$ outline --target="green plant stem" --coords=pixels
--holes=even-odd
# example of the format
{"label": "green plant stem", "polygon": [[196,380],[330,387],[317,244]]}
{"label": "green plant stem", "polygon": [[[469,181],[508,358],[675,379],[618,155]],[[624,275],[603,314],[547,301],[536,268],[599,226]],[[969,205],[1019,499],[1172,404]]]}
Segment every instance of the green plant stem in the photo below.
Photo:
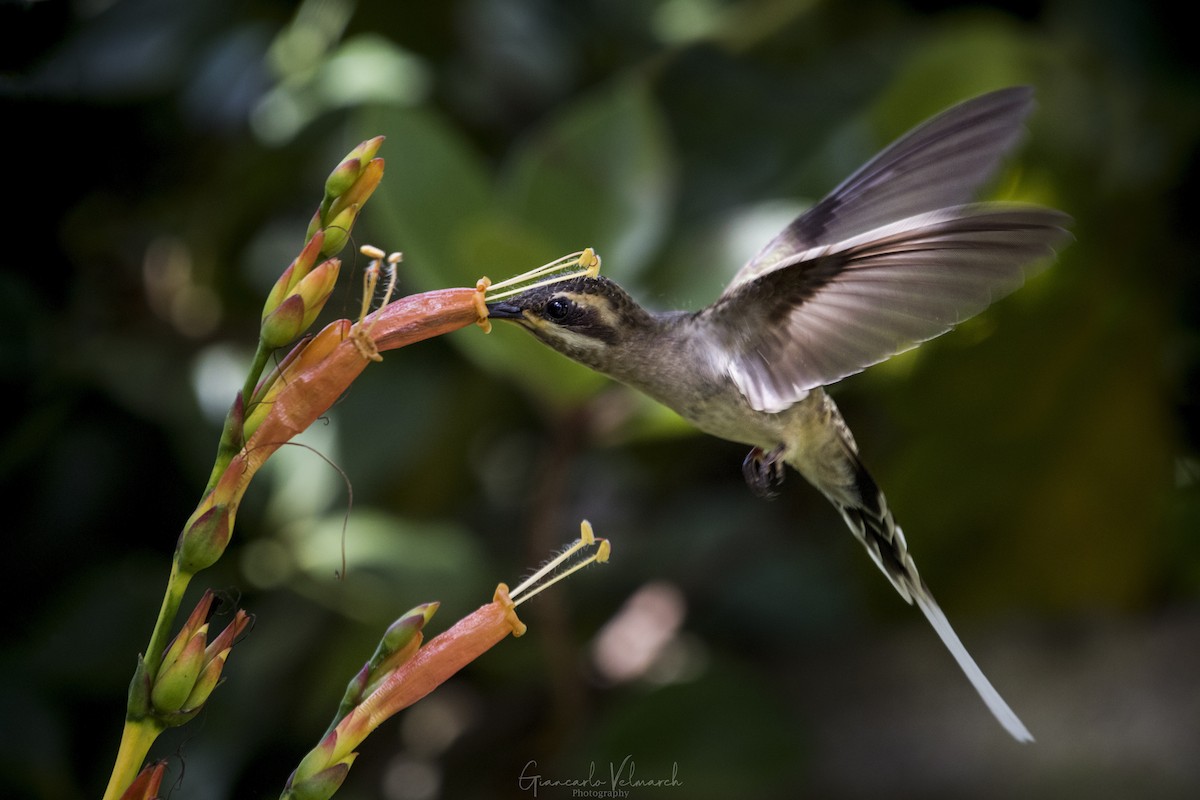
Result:
{"label": "green plant stem", "polygon": [[[148,709],[138,695],[139,680],[136,676],[130,694],[121,742],[104,800],[117,800],[136,776],[152,744],[163,728],[161,724],[148,715]],[[172,562],[171,571],[158,616],[139,670],[144,669],[151,685],[157,676],[172,628],[193,573],[184,571],[179,567],[178,552]],[[228,434],[235,411],[231,410],[205,494],[211,492],[240,447],[240,429],[236,437]],[[249,398],[272,351],[260,341],[243,390],[243,398]]]}
{"label": "green plant stem", "polygon": [[270,356],[273,351],[260,339],[258,343],[256,353],[242,390],[243,401],[246,406],[245,412],[248,416],[250,410],[249,405],[258,382]]}
{"label": "green plant stem", "polygon": [[[203,494],[211,492],[242,445],[242,434],[240,420],[235,432],[231,418],[236,411],[231,409],[225,423],[216,458]],[[241,392],[242,412],[241,421],[249,413],[254,390],[273,351],[260,338],[253,361],[249,370]]]}
{"label": "green plant stem", "polygon": [[152,681],[156,674],[167,644],[169,635],[183,597],[193,575],[181,571],[177,560],[172,563],[171,572],[160,610],[144,659]]}
{"label": "green plant stem", "polygon": [[135,720],[127,719],[123,730],[122,737],[112,774],[104,795],[104,800],[118,800],[137,776],[151,746],[162,730],[161,726],[149,719]]}
{"label": "green plant stem", "polygon": [[[104,796],[105,800],[117,800],[137,775],[152,744],[163,728],[159,722],[147,715],[148,709],[139,706],[137,686],[138,680],[136,676],[131,689],[121,741],[111,777]],[[145,656],[140,663],[147,672],[151,685],[159,670],[170,632],[192,575],[181,571],[174,560],[160,611]]]}

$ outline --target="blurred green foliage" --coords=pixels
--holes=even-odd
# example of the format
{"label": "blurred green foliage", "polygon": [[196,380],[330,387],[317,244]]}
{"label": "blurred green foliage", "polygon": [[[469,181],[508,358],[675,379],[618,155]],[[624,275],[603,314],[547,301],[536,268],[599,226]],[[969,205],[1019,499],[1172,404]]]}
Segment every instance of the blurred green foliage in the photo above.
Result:
{"label": "blurred green foliage", "polygon": [[[1200,278],[1196,229],[1200,90],[1183,13],[1142,3],[751,0],[680,0],[248,3],[121,0],[2,5],[0,91],[8,133],[8,243],[0,278],[0,373],[9,402],[0,455],[11,563],[0,691],[4,796],[94,797],[111,764],[133,661],[149,635],[175,537],[204,483],[224,413],[251,353],[263,295],[297,250],[327,171],[359,139],[384,133],[387,175],[356,236],[404,255],[404,292],[500,279],[590,245],[604,257],[604,271],[654,307],[701,307],[789,215],[821,195],[892,138],[948,104],[1005,84],[1036,85],[1040,107],[995,193],[1054,205],[1074,215],[1076,242],[1023,290],[951,334],[835,387],[836,397],[909,537],[917,563],[981,664],[1040,740],[1024,750],[1005,740],[920,619],[899,602],[822,499],[793,476],[779,500],[762,504],[741,486],[739,447],[695,436],[673,416],[543,349],[516,329],[468,330],[390,354],[305,439],[343,469],[354,489],[313,453],[286,447],[250,491],[228,556],[193,587],[225,589],[258,619],[201,720],[162,742],[184,798],[276,795],[388,622],[420,601],[444,602],[430,629],[441,630],[570,539],[583,516],[614,542],[614,560],[521,609],[531,633],[498,648],[367,742],[342,797],[525,797],[517,778],[531,759],[548,778],[604,777],[629,754],[647,779],[677,772],[685,786],[643,791],[662,797],[1194,797],[1199,790],[1200,670]],[[623,685],[602,681],[590,656],[595,634],[639,588],[657,581],[679,589],[687,614],[658,671]],[[326,315],[355,315],[360,263],[347,263]],[[339,581],[343,521],[349,575]]]}

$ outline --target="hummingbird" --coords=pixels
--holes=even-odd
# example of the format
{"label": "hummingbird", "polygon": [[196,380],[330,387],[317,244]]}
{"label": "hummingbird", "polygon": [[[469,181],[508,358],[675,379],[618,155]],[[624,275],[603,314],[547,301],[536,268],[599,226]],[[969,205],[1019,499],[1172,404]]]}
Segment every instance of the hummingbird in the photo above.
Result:
{"label": "hummingbird", "polygon": [[855,439],[825,387],[947,331],[1014,290],[1069,240],[1070,217],[1059,211],[1034,205],[972,201],[1023,133],[1023,122],[1034,106],[1030,87],[1009,87],[965,101],[924,122],[887,147],[790,224],[743,266],[717,300],[699,311],[653,311],[645,309],[614,281],[592,273],[540,284],[488,306],[490,319],[512,321],[561,354],[650,396],[709,434],[753,447],[742,465],[747,482],[758,494],[769,494],[782,479],[785,465],[795,469],[836,507],[851,531],[902,598],[922,612],[999,723],[1019,742],[1034,738],[975,663],[918,572],[905,537],[882,492],[862,462]]}

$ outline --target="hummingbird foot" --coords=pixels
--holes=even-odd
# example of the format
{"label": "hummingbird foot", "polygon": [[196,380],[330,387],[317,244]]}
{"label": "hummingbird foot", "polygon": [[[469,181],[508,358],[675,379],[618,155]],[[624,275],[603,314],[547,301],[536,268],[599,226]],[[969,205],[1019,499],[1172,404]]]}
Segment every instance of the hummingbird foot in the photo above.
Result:
{"label": "hummingbird foot", "polygon": [[759,447],[754,447],[747,455],[742,466],[743,475],[750,489],[756,496],[767,499],[774,498],[778,493],[774,490],[783,483],[785,468],[783,458],[785,447],[781,444],[768,452]]}

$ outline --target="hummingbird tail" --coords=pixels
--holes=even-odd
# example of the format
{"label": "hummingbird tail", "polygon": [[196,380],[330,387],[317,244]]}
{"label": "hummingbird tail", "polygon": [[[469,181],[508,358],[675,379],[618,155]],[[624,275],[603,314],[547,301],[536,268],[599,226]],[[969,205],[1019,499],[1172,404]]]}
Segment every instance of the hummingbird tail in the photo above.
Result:
{"label": "hummingbird tail", "polygon": [[845,451],[853,464],[851,485],[822,490],[838,509],[856,537],[863,543],[872,559],[906,601],[917,605],[996,719],[1015,739],[1022,742],[1033,741],[1032,735],[991,684],[968,652],[918,573],[901,528],[896,524],[885,497],[858,458],[851,439]]}

